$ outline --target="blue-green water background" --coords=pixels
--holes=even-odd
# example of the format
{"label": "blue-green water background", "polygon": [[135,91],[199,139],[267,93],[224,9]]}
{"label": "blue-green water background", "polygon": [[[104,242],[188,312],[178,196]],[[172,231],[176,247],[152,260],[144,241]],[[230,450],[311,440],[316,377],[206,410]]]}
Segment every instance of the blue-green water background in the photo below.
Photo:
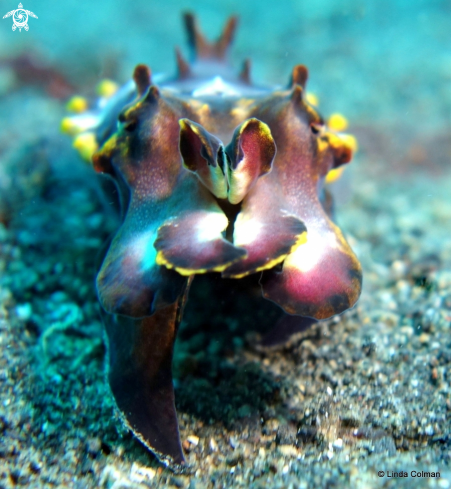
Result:
{"label": "blue-green water background", "polygon": [[[0,52],[4,55],[26,51],[33,51],[51,62],[60,65],[63,72],[80,84],[91,67],[101,79],[106,63],[115,62],[122,82],[129,77],[135,64],[141,62],[149,63],[154,72],[174,72],[173,45],[184,46],[185,39],[180,20],[180,13],[187,9],[195,11],[207,36],[216,38],[226,17],[232,14],[239,14],[240,24],[231,57],[235,63],[249,56],[253,62],[253,79],[273,83],[285,83],[292,66],[297,63],[307,64],[311,74],[309,88],[320,97],[323,112],[343,111],[355,122],[388,124],[392,126],[404,124],[420,127],[422,131],[433,130],[450,123],[451,103],[451,55],[450,2],[443,0],[383,1],[342,0],[259,2],[254,1],[238,2],[222,0],[213,2],[147,1],[124,2],[100,0],[95,2],[34,0],[26,0],[23,7],[34,12],[39,19],[29,19],[29,32],[11,32],[11,17],[0,22]],[[1,7],[6,12],[17,7],[15,0],[1,0]]]}

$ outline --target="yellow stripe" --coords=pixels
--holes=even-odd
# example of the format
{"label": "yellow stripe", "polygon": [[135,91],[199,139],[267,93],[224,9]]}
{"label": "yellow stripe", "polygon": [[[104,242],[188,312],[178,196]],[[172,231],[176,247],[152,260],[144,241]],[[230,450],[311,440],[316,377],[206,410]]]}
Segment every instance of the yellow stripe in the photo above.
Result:
{"label": "yellow stripe", "polygon": [[296,241],[287,253],[282,255],[255,269],[250,270],[240,274],[232,275],[228,275],[227,278],[239,279],[254,273],[270,269],[277,265],[283,261],[284,261],[287,256],[295,251],[298,247],[307,242],[307,232],[302,232],[298,237]]}
{"label": "yellow stripe", "polygon": [[158,251],[157,255],[156,260],[157,265],[164,266],[169,269],[173,269],[183,276],[190,276],[196,274],[203,274],[211,272],[221,272],[238,260],[233,260],[224,264],[223,264],[211,269],[200,268],[198,269],[194,269],[178,267],[169,262],[165,256],[163,251]]}

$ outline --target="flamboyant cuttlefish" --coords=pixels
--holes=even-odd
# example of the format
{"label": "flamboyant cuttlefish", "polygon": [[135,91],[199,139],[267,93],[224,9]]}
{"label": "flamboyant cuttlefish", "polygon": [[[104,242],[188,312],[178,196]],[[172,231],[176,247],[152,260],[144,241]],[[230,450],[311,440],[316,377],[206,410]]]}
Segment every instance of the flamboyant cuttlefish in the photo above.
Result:
{"label": "flamboyant cuttlefish", "polygon": [[[359,297],[361,286],[361,266],[338,228],[331,220],[330,201],[324,187],[326,176],[351,159],[352,149],[349,138],[333,131],[308,101],[305,92],[307,69],[300,64],[294,68],[287,88],[271,89],[251,84],[248,61],[238,77],[232,73],[226,60],[237,21],[231,17],[217,42],[208,43],[199,30],[193,15],[185,14],[184,18],[193,60],[189,65],[177,50],[178,73],[175,78],[152,80],[150,69],[142,64],[135,68],[132,80],[109,97],[103,97],[94,110],[86,111],[83,99],[75,98],[70,105],[84,113],[63,120],[64,129],[77,135],[74,144],[86,158],[91,158],[96,171],[110,175],[116,183],[121,197],[124,218],[107,251],[97,277],[98,296],[103,309],[109,345],[109,381],[115,400],[125,422],[139,439],[161,460],[174,466],[184,464],[175,409],[171,367],[174,342],[192,276],[216,271],[224,277],[239,279],[250,274],[259,274],[263,297],[279,305],[288,316],[279,324],[280,334],[273,334],[270,339],[284,337],[309,323],[339,314],[353,306]],[[292,319],[299,316],[312,319],[297,322]]]}

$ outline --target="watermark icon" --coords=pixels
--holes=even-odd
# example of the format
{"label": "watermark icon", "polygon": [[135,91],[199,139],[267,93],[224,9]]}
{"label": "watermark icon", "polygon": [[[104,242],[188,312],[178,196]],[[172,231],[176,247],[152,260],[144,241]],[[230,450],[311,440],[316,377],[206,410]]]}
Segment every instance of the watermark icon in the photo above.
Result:
{"label": "watermark icon", "polygon": [[7,18],[11,16],[13,21],[12,30],[14,31],[18,28],[20,32],[23,27],[25,31],[29,31],[28,22],[29,17],[33,17],[37,19],[38,18],[33,12],[23,9],[23,6],[20,2],[17,9],[9,12],[3,16],[3,19]]}

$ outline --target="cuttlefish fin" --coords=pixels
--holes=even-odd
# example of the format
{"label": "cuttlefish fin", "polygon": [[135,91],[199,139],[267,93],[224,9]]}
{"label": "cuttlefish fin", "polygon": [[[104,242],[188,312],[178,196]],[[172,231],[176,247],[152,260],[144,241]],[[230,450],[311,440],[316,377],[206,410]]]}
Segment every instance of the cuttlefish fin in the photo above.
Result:
{"label": "cuttlefish fin", "polygon": [[268,125],[255,118],[251,118],[243,122],[234,132],[231,143],[226,147],[227,163],[228,199],[231,204],[237,204],[241,202],[255,184],[258,178],[270,172],[274,158],[276,154],[276,146]]}
{"label": "cuttlefish fin", "polygon": [[246,254],[245,250],[236,247],[224,238],[223,234],[228,226],[228,220],[224,213],[219,208],[211,210],[200,209],[187,213],[164,224],[158,229],[158,236],[154,246],[158,252],[156,260],[158,264],[177,271],[181,275],[190,275],[211,272],[220,272],[233,263],[244,258]]}
{"label": "cuttlefish fin", "polygon": [[307,230],[302,220],[283,209],[283,199],[277,195],[271,185],[264,184],[264,176],[249,196],[243,202],[242,209],[234,222],[233,241],[235,246],[245,249],[248,257],[233,264],[223,271],[222,276],[228,278],[240,278],[253,273],[271,268],[281,263],[290,252],[305,242]]}
{"label": "cuttlefish fin", "polygon": [[264,272],[261,279],[261,283],[264,297],[276,303],[288,313],[311,317],[321,320],[341,313],[353,306],[356,302],[360,294],[362,277],[360,264],[339,229],[323,213],[322,220],[318,219],[306,222],[308,229],[306,242],[297,248],[285,258],[282,271],[269,270]]}
{"label": "cuttlefish fin", "polygon": [[179,123],[180,127],[180,135],[179,148],[183,161],[184,167],[196,174],[199,179],[217,198],[222,199],[227,198],[227,183],[224,171],[224,148],[222,142],[203,128],[202,126],[188,119],[180,119]]}
{"label": "cuttlefish fin", "polygon": [[181,445],[175,406],[172,373],[173,348],[185,298],[183,294],[176,303],[158,311],[150,317],[135,319],[102,313],[108,339],[108,377],[111,390],[118,408],[125,423],[143,444],[154,453],[159,460],[168,465],[182,469],[185,463]]}

